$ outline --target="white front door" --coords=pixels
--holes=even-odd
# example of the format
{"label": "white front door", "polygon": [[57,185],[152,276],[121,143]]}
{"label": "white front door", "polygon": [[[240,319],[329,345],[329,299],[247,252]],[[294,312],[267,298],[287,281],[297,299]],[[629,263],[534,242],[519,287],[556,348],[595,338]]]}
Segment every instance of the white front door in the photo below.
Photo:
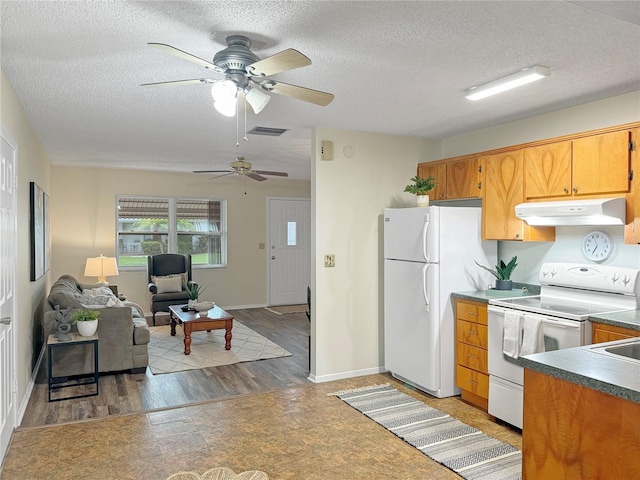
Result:
{"label": "white front door", "polygon": [[2,267],[0,271],[0,463],[6,452],[12,433],[16,425],[15,355],[15,282],[17,233],[16,212],[17,197],[15,187],[16,183],[15,160],[15,143],[8,139],[8,135],[2,129],[0,157],[0,258]]}
{"label": "white front door", "polygon": [[269,305],[277,305],[304,304],[307,298],[307,288],[310,284],[310,199],[285,198],[270,198],[268,205],[269,245],[268,249],[269,275]]}

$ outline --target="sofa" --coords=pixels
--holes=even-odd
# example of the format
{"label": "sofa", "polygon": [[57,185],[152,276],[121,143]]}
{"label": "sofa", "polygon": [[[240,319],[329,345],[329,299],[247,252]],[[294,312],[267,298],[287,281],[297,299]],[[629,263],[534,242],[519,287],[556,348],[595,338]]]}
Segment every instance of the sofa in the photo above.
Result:
{"label": "sofa", "polygon": [[[150,339],[150,331],[142,308],[135,303],[121,300],[104,284],[81,284],[72,275],[62,275],[52,286],[46,302],[43,317],[43,338],[45,346],[49,335],[57,332],[56,310],[87,308],[100,311],[97,333],[98,337],[99,373],[116,372],[144,373],[148,364],[148,346]],[[91,349],[81,345],[73,345],[62,349],[56,349],[52,366],[56,376],[69,376],[93,372],[93,355]],[[72,324],[72,331],[77,331],[77,327]]]}

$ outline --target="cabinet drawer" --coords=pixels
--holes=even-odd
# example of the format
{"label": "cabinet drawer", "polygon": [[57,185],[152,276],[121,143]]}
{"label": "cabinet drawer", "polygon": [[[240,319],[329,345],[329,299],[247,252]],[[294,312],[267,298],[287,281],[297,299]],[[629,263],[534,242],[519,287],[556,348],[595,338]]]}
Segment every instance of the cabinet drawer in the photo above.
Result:
{"label": "cabinet drawer", "polygon": [[640,337],[640,331],[619,327],[597,323],[592,323],[592,343],[594,344],[637,337]]}
{"label": "cabinet drawer", "polygon": [[475,347],[458,342],[456,354],[458,364],[483,373],[488,373],[487,354],[487,350]]}
{"label": "cabinet drawer", "polygon": [[469,391],[483,398],[488,399],[489,383],[489,376],[458,365],[456,368],[456,383],[458,387],[464,390]]}
{"label": "cabinet drawer", "polygon": [[486,349],[488,344],[487,340],[488,336],[488,327],[486,326],[458,319],[456,322],[456,341]]}
{"label": "cabinet drawer", "polygon": [[480,303],[474,303],[458,300],[456,302],[456,318],[487,325],[487,306]]}

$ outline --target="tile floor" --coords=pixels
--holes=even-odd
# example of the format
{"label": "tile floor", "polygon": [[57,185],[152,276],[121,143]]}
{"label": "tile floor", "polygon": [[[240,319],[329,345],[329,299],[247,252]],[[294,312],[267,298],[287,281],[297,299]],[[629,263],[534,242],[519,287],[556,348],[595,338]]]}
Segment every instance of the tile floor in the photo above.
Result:
{"label": "tile floor", "polygon": [[431,460],[337,398],[326,394],[340,390],[388,382],[400,390],[422,400],[499,439],[521,448],[521,434],[492,421],[487,414],[462,402],[459,398],[437,399],[408,388],[388,375],[380,374],[213,401],[186,407],[48,427],[16,430],[0,475],[1,480],[64,480],[68,479],[133,480],[162,480],[179,471],[191,470],[200,473],[217,466],[228,466],[238,473],[247,470],[263,470],[273,480],[300,479],[304,480],[447,479],[460,479],[457,475]]}

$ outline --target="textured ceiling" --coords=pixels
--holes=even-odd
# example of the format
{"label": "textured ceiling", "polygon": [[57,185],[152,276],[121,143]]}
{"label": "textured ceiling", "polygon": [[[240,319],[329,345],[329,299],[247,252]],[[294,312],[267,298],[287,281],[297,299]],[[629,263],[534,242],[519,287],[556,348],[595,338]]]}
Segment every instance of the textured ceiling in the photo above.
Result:
{"label": "textured ceiling", "polygon": [[[1,1],[0,6],[0,50],[3,69],[54,164],[183,171],[226,168],[236,155],[244,155],[257,169],[288,171],[292,178],[310,178],[310,128],[315,126],[432,138],[447,137],[633,91],[640,90],[640,2],[490,1],[389,1],[304,1],[290,2],[248,1],[129,1]],[[262,58],[291,47],[310,57],[313,65],[275,75],[274,79],[335,94],[334,102],[323,107],[276,95],[260,115],[247,114],[247,129],[259,126],[289,129],[280,137],[250,136],[236,148],[236,119],[223,117],[213,109],[209,86],[194,85],[166,88],[141,88],[142,83],[206,77],[206,69],[148,46],[147,42],[166,43],[208,60],[223,47],[227,34],[242,33],[254,39],[254,51]],[[484,101],[472,102],[464,98],[464,90],[535,64],[551,67],[550,78]],[[245,117],[239,117],[240,138]]]}

